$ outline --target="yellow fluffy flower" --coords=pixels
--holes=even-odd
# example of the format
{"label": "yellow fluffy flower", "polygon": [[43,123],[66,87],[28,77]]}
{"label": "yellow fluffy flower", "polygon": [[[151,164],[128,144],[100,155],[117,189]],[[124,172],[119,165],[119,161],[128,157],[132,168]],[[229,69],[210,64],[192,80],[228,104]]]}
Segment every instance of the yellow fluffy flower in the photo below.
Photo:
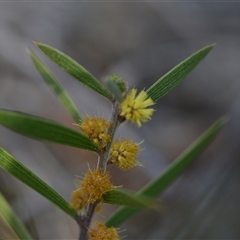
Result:
{"label": "yellow fluffy flower", "polygon": [[84,195],[88,196],[88,201],[91,203],[93,203],[97,201],[101,201],[103,200],[102,196],[107,192],[113,189],[114,187],[110,181],[110,177],[108,173],[107,172],[103,172],[99,169],[93,171],[91,170],[89,170],[86,174],[84,178],[81,182],[81,188],[84,194]]}
{"label": "yellow fluffy flower", "polygon": [[121,141],[117,141],[113,142],[110,154],[110,159],[109,161],[116,164],[118,167],[124,170],[128,170],[137,165],[140,165],[138,161],[137,160],[137,154],[139,153],[140,149],[139,144],[137,144],[129,140],[125,140]]}
{"label": "yellow fluffy flower", "polygon": [[102,148],[106,146],[110,139],[110,135],[107,133],[110,123],[103,118],[94,118],[86,117],[83,122],[79,124],[79,126],[83,134],[90,138],[99,148]]}
{"label": "yellow fluffy flower", "polygon": [[72,197],[70,206],[77,211],[81,210],[83,208],[87,205],[88,201],[88,196],[84,194],[85,193],[81,190],[83,189],[78,189],[72,193]]}
{"label": "yellow fluffy flower", "polygon": [[88,232],[89,234],[89,240],[118,240],[120,239],[117,232],[116,228],[112,227],[108,228],[103,224],[105,223],[99,222],[95,222],[96,228],[90,228]]}
{"label": "yellow fluffy flower", "polygon": [[137,90],[136,89],[132,89],[126,96],[125,98],[120,105],[121,109],[120,115],[124,117],[129,121],[130,121],[135,124],[139,127],[141,127],[142,123],[146,122],[150,120],[154,110],[153,108],[147,108],[150,106],[154,105],[154,103],[152,99],[148,97],[147,93],[145,91],[141,91],[136,97]]}

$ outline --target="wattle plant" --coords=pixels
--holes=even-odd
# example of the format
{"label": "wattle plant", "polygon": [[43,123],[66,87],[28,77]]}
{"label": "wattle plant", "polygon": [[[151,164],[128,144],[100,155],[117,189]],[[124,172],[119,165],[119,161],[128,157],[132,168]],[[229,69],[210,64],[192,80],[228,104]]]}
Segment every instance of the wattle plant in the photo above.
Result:
{"label": "wattle plant", "polygon": [[[98,157],[94,168],[90,166],[88,171],[80,182],[78,187],[69,198],[69,203],[58,193],[6,151],[0,147],[0,167],[11,174],[46,198],[76,220],[79,227],[79,234],[78,239],[83,240],[87,239],[94,240],[111,240],[120,239],[119,225],[134,214],[144,208],[158,209],[160,204],[156,199],[193,161],[208,145],[220,130],[226,120],[223,116],[211,126],[184,152],[163,172],[155,179],[150,182],[137,193],[133,193],[118,186],[113,186],[107,165],[114,164],[124,171],[140,165],[137,157],[140,150],[140,143],[136,143],[128,139],[120,140],[113,139],[118,128],[122,123],[128,121],[140,128],[154,116],[154,107],[160,99],[179,83],[190,73],[209,52],[213,48],[214,44],[204,47],[183,61],[159,79],[146,90],[128,89],[127,84],[123,79],[115,75],[110,76],[103,85],[84,68],[68,56],[56,49],[35,41],[36,46],[40,48],[49,58],[77,80],[109,100],[112,106],[112,115],[110,120],[99,117],[82,116],[78,111],[72,100],[51,72],[41,61],[31,49],[29,54],[36,68],[47,84],[56,95],[73,118],[77,129],[73,130],[53,121],[24,113],[4,109],[0,109],[0,124],[19,133],[35,139],[58,143],[95,152]],[[11,210],[2,196],[0,202],[0,212],[20,239],[33,239]],[[122,206],[104,222],[98,222],[91,224],[92,217],[99,204],[113,204]]]}

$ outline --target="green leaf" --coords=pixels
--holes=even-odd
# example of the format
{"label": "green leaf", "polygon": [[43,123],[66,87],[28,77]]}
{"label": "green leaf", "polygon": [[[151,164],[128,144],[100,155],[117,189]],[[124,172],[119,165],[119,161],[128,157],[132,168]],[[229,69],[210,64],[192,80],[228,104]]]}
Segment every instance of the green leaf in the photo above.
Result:
{"label": "green leaf", "polygon": [[149,88],[146,91],[149,97],[155,102],[161,98],[171,90],[185,78],[205,57],[215,45],[216,44],[212,44],[205,47],[201,49],[180,63],[168,72],[158,80]]}
{"label": "green leaf", "polygon": [[107,79],[105,83],[107,88],[108,88],[118,102],[122,102],[122,93],[117,83],[109,79]]}
{"label": "green leaf", "polygon": [[[208,145],[212,141],[226,121],[225,117],[218,120],[209,128],[196,140],[167,168],[160,176],[152,181],[139,191],[137,195],[141,196],[156,197],[166,189],[176,178],[180,176],[183,172],[195,159]],[[120,207],[107,221],[105,225],[109,227],[112,226],[116,227],[137,212],[138,210],[125,207]]]}
{"label": "green leaf", "polygon": [[2,219],[3,223],[2,222],[1,227],[0,238],[5,239],[9,239],[10,236],[7,236],[8,234],[5,235],[5,229],[9,228],[13,233],[12,234],[18,237],[18,239],[24,240],[28,239],[29,240],[33,239],[28,232],[24,226],[20,221],[16,215],[15,215],[10,206],[7,202],[6,200],[0,192],[0,219]]}
{"label": "green leaf", "polygon": [[64,89],[57,80],[52,73],[41,61],[32,50],[29,50],[29,54],[36,68],[44,80],[45,82],[49,87],[57,96],[65,107],[69,112],[75,121],[77,123],[82,122],[82,118],[77,109],[75,105],[72,100]]}
{"label": "green leaf", "polygon": [[94,90],[105,97],[110,99],[111,95],[107,89],[93,76],[83,67],[80,65],[74,60],[65,54],[56,49],[45,44],[34,41],[37,47],[38,47],[54,62],[65,71],[81,82],[85,85]]}
{"label": "green leaf", "polygon": [[143,196],[138,196],[126,190],[122,189],[114,189],[104,194],[103,198],[105,203],[119,205],[123,205],[136,209],[151,207],[152,209],[152,207],[156,208],[158,204],[157,204],[156,200],[154,200],[151,198]]}
{"label": "green leaf", "polygon": [[64,199],[53,189],[43,181],[31,171],[2,148],[0,148],[0,167],[24,183],[50,201],[61,209],[69,215],[73,217],[77,214],[75,210],[70,207],[68,202]]}
{"label": "green leaf", "polygon": [[44,140],[48,141],[62,144],[70,146],[89,150],[93,151],[97,151],[97,146],[88,138],[84,135],[78,132],[52,121],[46,119],[23,113],[14,111],[6,110],[0,110],[0,124],[10,129],[26,136],[40,140]]}

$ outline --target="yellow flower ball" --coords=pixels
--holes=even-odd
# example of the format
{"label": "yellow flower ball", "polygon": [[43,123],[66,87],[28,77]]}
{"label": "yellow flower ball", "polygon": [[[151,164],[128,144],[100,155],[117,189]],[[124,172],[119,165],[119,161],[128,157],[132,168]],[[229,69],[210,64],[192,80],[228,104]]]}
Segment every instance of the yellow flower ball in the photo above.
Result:
{"label": "yellow flower ball", "polygon": [[70,206],[77,211],[81,210],[82,209],[87,205],[88,201],[88,196],[86,195],[85,194],[82,190],[83,189],[78,189],[76,190],[72,193],[72,197],[71,201]]}
{"label": "yellow flower ball", "polygon": [[101,148],[105,147],[110,140],[110,136],[107,132],[110,125],[110,123],[103,118],[99,118],[95,117],[95,118],[86,117],[83,122],[79,124],[79,126],[83,134],[90,138],[99,148]]}
{"label": "yellow flower ball", "polygon": [[110,154],[110,159],[109,161],[116,164],[118,167],[124,170],[128,170],[137,165],[140,165],[138,161],[137,160],[137,156],[140,150],[139,144],[137,144],[129,140],[124,140],[122,141],[115,141],[113,142]]}
{"label": "yellow flower ball", "polygon": [[150,106],[154,105],[154,103],[152,99],[148,97],[147,93],[145,91],[141,91],[136,97],[137,90],[136,89],[132,89],[126,96],[125,98],[120,105],[121,110],[120,115],[126,118],[126,120],[130,121],[135,124],[139,127],[141,127],[142,123],[146,122],[150,120],[154,110],[153,108],[147,108]]}
{"label": "yellow flower ball", "polygon": [[86,174],[84,178],[81,182],[81,188],[84,194],[84,195],[88,196],[88,201],[91,203],[93,203],[97,201],[102,201],[103,199],[103,195],[114,188],[113,184],[110,181],[110,177],[108,173],[107,172],[103,172],[99,169],[93,171],[91,170],[89,170]]}
{"label": "yellow flower ball", "polygon": [[112,227],[108,228],[103,224],[105,223],[99,222],[95,222],[96,228],[90,228],[88,232],[89,234],[89,240],[118,240],[120,239],[117,232],[116,228]]}

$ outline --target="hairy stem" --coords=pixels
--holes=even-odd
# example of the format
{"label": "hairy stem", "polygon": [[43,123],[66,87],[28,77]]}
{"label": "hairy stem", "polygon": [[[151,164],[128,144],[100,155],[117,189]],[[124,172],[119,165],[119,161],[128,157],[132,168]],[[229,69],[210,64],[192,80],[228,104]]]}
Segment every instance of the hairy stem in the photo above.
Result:
{"label": "hairy stem", "polygon": [[104,172],[106,169],[106,168],[109,156],[110,151],[114,136],[116,130],[120,123],[118,120],[119,112],[119,104],[116,100],[115,102],[113,102],[111,122],[110,121],[110,126],[108,130],[108,134],[110,135],[110,140],[105,148],[100,151],[99,154],[99,160],[98,167],[102,169]]}
{"label": "hairy stem", "polygon": [[81,230],[80,231],[79,238],[77,239],[81,240],[85,240],[87,238],[87,234],[90,223],[95,209],[99,202],[92,203],[90,203],[86,214],[84,217],[80,217],[78,224],[79,224]]}

